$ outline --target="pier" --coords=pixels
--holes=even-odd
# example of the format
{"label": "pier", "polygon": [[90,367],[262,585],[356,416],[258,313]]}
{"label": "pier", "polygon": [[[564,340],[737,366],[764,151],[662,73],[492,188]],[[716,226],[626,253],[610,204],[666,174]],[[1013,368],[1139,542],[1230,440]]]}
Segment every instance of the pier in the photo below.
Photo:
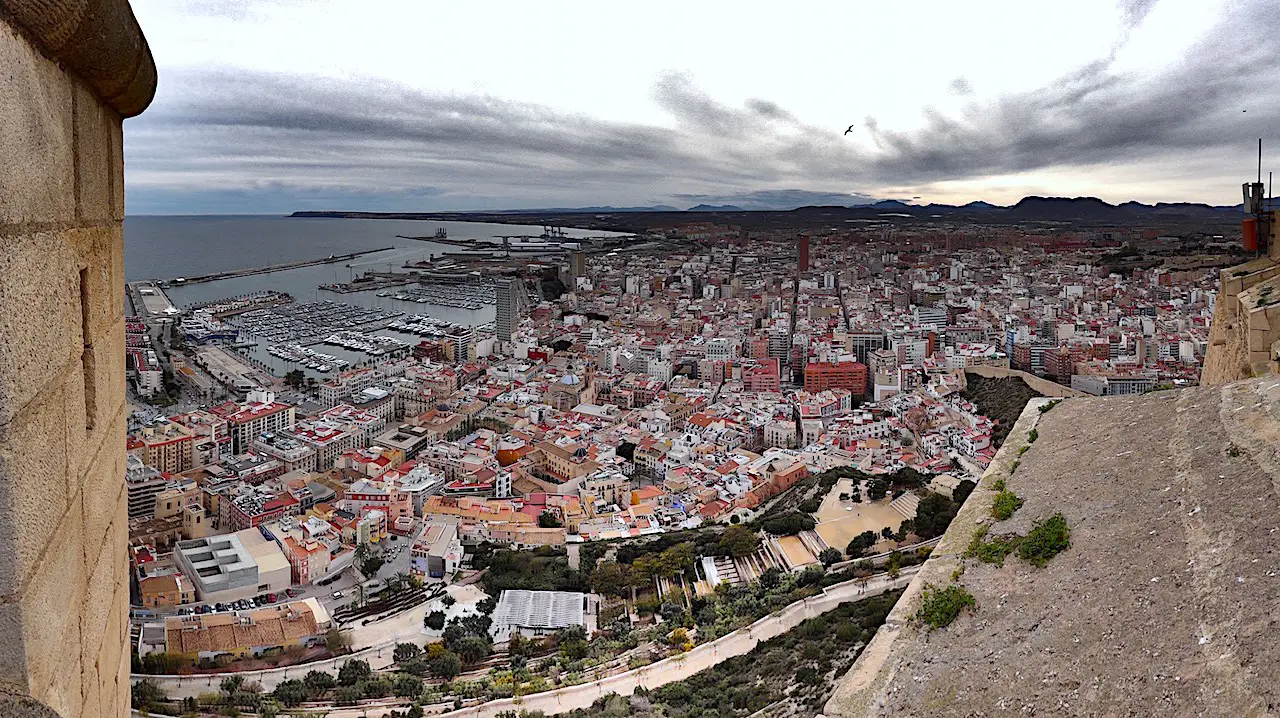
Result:
{"label": "pier", "polygon": [[367,255],[397,249],[395,246],[329,256],[323,258],[271,265],[263,267],[232,270],[188,277],[180,277],[157,283],[162,286],[180,285],[206,282],[254,275],[350,260]]}

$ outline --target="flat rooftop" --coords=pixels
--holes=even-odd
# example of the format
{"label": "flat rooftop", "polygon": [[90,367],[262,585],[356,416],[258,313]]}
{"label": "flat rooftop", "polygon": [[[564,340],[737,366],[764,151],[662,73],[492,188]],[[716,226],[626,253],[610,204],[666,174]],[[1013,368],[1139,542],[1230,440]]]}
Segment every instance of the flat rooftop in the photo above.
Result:
{"label": "flat rooftop", "polygon": [[[826,716],[1263,716],[1280,706],[1280,456],[1280,378],[1268,377],[1215,388],[1196,388],[1129,397],[1069,399],[1043,415],[1032,405],[1025,410],[996,460],[916,580],[825,707]],[[913,619],[924,583],[949,584],[980,519],[990,523],[991,483],[1007,473],[1034,424],[1039,434],[1007,485],[1026,502],[1010,520],[993,524],[991,533],[1026,533],[1033,521],[1062,511],[1072,529],[1071,546],[1039,569],[1012,554],[1001,567],[968,558],[957,581],[974,595],[977,605],[944,628],[927,632]]]}

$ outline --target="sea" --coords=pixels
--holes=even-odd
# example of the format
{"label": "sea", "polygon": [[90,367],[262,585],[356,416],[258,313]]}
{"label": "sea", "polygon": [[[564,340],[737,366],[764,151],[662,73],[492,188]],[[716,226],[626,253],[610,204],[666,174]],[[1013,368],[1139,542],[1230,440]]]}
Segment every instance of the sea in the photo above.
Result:
{"label": "sea", "polygon": [[[350,260],[166,288],[170,302],[179,307],[271,289],[291,294],[297,302],[337,301],[369,308],[377,307],[431,317],[472,327],[493,322],[496,308],[490,304],[476,310],[403,301],[377,295],[375,290],[342,294],[319,290],[319,284],[345,282],[366,271],[402,271],[402,265],[459,249],[454,246],[402,237],[431,236],[442,227],[451,239],[489,239],[499,235],[539,235],[543,230],[537,226],[445,221],[321,218],[296,218],[285,216],[128,216],[124,222],[125,273],[127,281],[165,280],[239,269],[255,268],[370,250],[382,250]],[[274,374],[281,375],[290,368],[266,354],[263,346],[248,352]],[[602,236],[615,233],[564,228],[566,237]],[[350,359],[343,350],[325,352]]]}

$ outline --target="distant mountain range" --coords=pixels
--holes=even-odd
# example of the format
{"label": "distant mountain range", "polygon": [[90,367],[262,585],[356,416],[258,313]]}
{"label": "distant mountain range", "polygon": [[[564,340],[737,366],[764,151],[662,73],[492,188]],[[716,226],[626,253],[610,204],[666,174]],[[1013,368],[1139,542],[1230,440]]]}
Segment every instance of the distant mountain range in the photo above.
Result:
{"label": "distant mountain range", "polygon": [[402,212],[302,211],[293,213],[293,217],[337,217],[481,221],[485,219],[518,223],[561,222],[567,225],[633,231],[645,227],[678,224],[684,214],[697,213],[752,226],[768,226],[776,221],[786,225],[801,221],[835,222],[873,219],[895,214],[907,221],[934,221],[951,218],[988,221],[997,223],[1056,222],[1106,225],[1143,224],[1166,224],[1187,221],[1235,222],[1242,212],[1242,206],[1216,206],[1200,203],[1166,203],[1146,204],[1134,201],[1114,205],[1095,197],[1053,197],[1027,196],[1011,206],[1001,206],[977,200],[963,205],[931,204],[920,205],[893,199],[851,204],[807,204],[784,209],[747,209],[735,204],[698,204],[684,211],[667,205],[636,207],[592,206],[588,207],[456,212]]}

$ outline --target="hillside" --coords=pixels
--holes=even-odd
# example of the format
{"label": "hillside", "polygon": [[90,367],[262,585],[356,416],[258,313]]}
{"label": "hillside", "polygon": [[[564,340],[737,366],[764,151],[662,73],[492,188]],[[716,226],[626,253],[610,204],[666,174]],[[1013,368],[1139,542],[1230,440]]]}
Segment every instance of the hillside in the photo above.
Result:
{"label": "hillside", "polygon": [[[1280,572],[1274,546],[1280,507],[1280,464],[1273,449],[1280,440],[1280,382],[1271,377],[1214,388],[1203,387],[1128,397],[1068,399],[1045,414],[1031,405],[945,537],[825,709],[826,715],[863,718],[873,716],[1265,716],[1280,705],[1280,644],[1274,640]],[[1026,536],[1033,523],[1061,512],[1070,530],[1069,546],[1038,567],[1019,556],[987,551],[1000,536]],[[962,586],[976,602],[944,627],[930,630],[916,618],[926,584]],[[1007,521],[992,521],[991,512],[998,478],[1024,502]],[[978,529],[988,532],[979,554],[995,562],[987,563],[969,553]]]}
{"label": "hillside", "polygon": [[1028,401],[1043,395],[1033,389],[1022,379],[1018,377],[988,378],[972,372],[966,372],[966,387],[962,394],[964,398],[975,403],[978,407],[980,413],[993,419],[996,423],[992,439],[993,446],[1001,446],[1013,425],[1021,414]]}

